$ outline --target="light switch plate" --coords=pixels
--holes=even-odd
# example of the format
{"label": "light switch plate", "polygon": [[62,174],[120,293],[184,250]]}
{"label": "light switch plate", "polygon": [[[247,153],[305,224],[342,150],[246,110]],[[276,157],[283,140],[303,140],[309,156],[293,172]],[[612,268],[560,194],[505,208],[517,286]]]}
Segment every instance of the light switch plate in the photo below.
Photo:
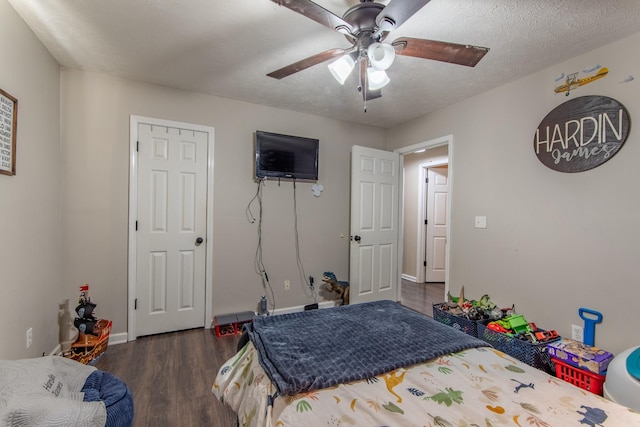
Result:
{"label": "light switch plate", "polygon": [[487,227],[487,220],[486,216],[476,216],[475,219],[475,228],[482,229],[486,229]]}

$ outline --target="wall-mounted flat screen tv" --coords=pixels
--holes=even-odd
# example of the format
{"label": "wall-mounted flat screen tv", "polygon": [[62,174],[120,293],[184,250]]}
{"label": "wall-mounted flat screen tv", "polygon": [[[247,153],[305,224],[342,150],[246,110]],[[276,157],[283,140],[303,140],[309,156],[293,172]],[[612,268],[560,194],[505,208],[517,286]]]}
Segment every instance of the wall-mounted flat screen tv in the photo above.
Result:
{"label": "wall-mounted flat screen tv", "polygon": [[255,146],[255,175],[257,179],[268,178],[280,178],[318,181],[318,166],[319,140],[310,138],[286,135],[262,131],[256,131]]}

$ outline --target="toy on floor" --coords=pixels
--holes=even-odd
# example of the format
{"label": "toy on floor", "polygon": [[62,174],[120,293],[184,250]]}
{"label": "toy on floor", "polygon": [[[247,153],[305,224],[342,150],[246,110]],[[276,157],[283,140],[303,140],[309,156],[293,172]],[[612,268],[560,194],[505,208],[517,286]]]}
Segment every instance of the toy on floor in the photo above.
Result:
{"label": "toy on floor", "polygon": [[77,361],[84,364],[89,364],[93,363],[106,351],[112,325],[112,320],[97,319],[95,315],[94,310],[97,305],[90,300],[89,293],[89,285],[86,284],[80,287],[80,295],[78,305],[75,310],[78,316],[74,321],[74,325],[78,330],[78,336],[75,342],[71,345],[71,349],[63,354],[63,356]]}
{"label": "toy on floor", "polygon": [[473,321],[487,319],[496,320],[504,317],[505,313],[492,302],[487,294],[483,295],[480,300],[469,300],[464,297],[464,285],[461,288],[459,297],[453,297],[449,291],[447,295],[447,301],[441,305],[441,309],[448,311],[452,314],[457,316],[461,316]]}
{"label": "toy on floor", "polygon": [[502,319],[490,322],[487,324],[487,328],[496,332],[500,332],[523,341],[528,341],[532,343],[538,343],[556,340],[560,337],[556,330],[544,330],[540,329],[533,323],[528,322],[522,314],[513,314]]}
{"label": "toy on floor", "polygon": [[489,295],[485,294],[478,300],[474,300],[466,299],[464,295],[464,286],[462,286],[460,292],[460,297],[453,297],[449,291],[447,294],[447,301],[440,304],[438,308],[453,315],[465,318],[472,321],[489,320],[495,321],[510,316],[517,314],[515,310],[515,305],[505,308],[499,308],[495,303],[491,301]]}
{"label": "toy on floor", "polygon": [[326,283],[327,289],[331,292],[335,292],[338,298],[343,300],[342,301],[341,305],[348,305],[349,301],[350,287],[348,282],[344,281],[338,281],[334,273],[330,272],[325,272],[322,277],[322,281]]}

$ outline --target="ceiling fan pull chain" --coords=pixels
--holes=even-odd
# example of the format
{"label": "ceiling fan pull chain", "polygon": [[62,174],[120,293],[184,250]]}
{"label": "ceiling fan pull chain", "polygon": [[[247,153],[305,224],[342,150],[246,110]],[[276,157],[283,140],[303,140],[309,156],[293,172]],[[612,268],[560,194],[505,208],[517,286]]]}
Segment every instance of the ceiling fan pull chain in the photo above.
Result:
{"label": "ceiling fan pull chain", "polygon": [[358,82],[357,89],[358,93],[361,93],[363,89],[362,82],[362,68],[361,63],[360,50],[358,50],[358,60],[357,64],[358,70]]}
{"label": "ceiling fan pull chain", "polygon": [[[359,42],[358,49],[358,84],[357,89],[358,93],[362,93],[363,97],[363,112],[366,113],[367,111],[367,107],[366,103],[367,99],[367,82],[365,81],[363,82],[363,67],[362,61],[366,59],[361,49],[361,45]],[[364,77],[366,80],[366,74],[365,72]]]}
{"label": "ceiling fan pull chain", "polygon": [[[364,105],[364,113],[368,112],[367,111],[367,94],[368,90],[367,88],[368,82],[366,81],[367,77],[366,72],[365,74],[364,91],[363,95]],[[362,74],[362,67],[360,67],[360,71]]]}

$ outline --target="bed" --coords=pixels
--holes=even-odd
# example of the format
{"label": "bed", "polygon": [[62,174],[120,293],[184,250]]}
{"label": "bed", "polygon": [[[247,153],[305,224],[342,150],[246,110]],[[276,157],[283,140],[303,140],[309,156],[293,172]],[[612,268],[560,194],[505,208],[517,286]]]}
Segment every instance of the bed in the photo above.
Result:
{"label": "bed", "polygon": [[213,394],[236,412],[240,426],[312,427],[317,426],[563,426],[640,426],[640,414],[569,384],[522,363],[481,341],[389,300],[257,318],[244,328],[248,341],[219,370],[212,387]]}

